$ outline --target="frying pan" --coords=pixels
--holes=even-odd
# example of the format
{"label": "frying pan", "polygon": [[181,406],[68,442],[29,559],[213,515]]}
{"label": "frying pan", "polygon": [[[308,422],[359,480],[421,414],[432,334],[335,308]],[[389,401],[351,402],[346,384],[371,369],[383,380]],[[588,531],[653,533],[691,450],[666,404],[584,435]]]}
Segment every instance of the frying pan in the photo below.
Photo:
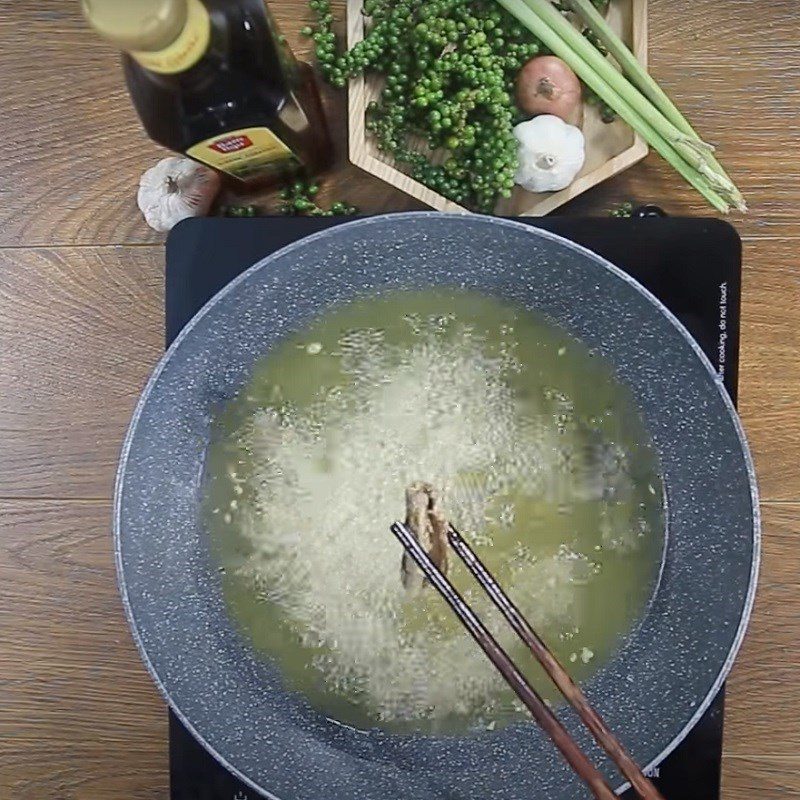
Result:
{"label": "frying pan", "polygon": [[[223,289],[186,326],[155,370],[138,403],[123,447],[116,488],[114,518],[117,569],[125,609],[143,660],[178,717],[223,765],[265,796],[282,800],[461,800],[490,797],[496,800],[577,800],[587,793],[534,723],[520,723],[497,731],[459,736],[396,735],[380,730],[359,731],[329,720],[302,697],[285,689],[277,666],[255,654],[226,617],[220,583],[199,512],[203,466],[213,413],[248,380],[253,363],[284,337],[333,304],[386,289],[456,286],[507,299],[545,315],[609,361],[618,379],[629,387],[660,459],[666,497],[667,531],[661,577],[641,622],[584,687],[590,699],[641,765],[657,765],[686,735],[718,691],[739,648],[753,603],[759,555],[759,516],[753,469],[741,426],[718,376],[684,328],[655,297],[607,261],[557,236],[510,221],[474,216],[410,213],[357,220],[310,236],[264,259]],[[567,728],[615,786],[621,782],[612,764],[596,747],[570,708],[558,711]]]}

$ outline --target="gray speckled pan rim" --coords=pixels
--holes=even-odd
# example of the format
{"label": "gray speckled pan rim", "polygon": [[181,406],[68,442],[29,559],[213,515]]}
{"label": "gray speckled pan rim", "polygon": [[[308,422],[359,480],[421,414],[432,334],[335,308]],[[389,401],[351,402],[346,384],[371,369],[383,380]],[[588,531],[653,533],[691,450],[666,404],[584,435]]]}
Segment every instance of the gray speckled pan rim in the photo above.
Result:
{"label": "gray speckled pan rim", "polygon": [[[137,425],[149,396],[173,353],[220,298],[235,290],[236,286],[270,261],[287,255],[311,241],[327,237],[341,228],[366,227],[397,217],[450,219],[454,222],[481,219],[478,215],[442,214],[438,212],[406,212],[402,214],[389,214],[355,220],[311,235],[287,246],[263,259],[238,276],[205,304],[182,330],[156,365],[137,403],[122,446],[116,479],[113,512],[114,546],[118,585],[129,626],[141,658],[159,690],[182,723],[205,748],[229,771],[257,792],[275,800],[281,800],[254,782],[223,757],[212,747],[173,701],[151,662],[145,649],[133,614],[123,569],[121,541],[121,503],[126,464]],[[761,555],[761,523],[754,465],[739,417],[719,377],[707,357],[683,325],[661,301],[621,269],[589,250],[555,234],[508,219],[483,217],[485,221],[553,241],[563,247],[589,256],[592,260],[601,262],[610,272],[632,287],[661,312],[690,346],[711,378],[733,423],[740,445],[749,479],[753,519],[753,547],[748,589],[739,623],[729,652],[712,686],[687,723],[660,754],[647,765],[648,769],[660,764],[683,740],[710,705],[731,669],[742,643],[754,602]],[[616,788],[618,794],[630,786],[626,783]]]}

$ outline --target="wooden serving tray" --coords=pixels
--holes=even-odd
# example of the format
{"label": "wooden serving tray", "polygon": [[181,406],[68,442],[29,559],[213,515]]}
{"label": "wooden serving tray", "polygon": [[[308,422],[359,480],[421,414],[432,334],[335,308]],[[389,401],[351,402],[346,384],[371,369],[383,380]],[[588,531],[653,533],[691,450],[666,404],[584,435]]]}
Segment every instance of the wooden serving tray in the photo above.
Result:
{"label": "wooden serving tray", "polygon": [[[608,125],[603,123],[596,107],[586,104],[582,128],[586,141],[586,161],[582,170],[570,186],[556,193],[531,193],[517,187],[512,197],[498,204],[497,212],[504,215],[542,216],[605,180],[635,164],[647,155],[648,147],[645,141],[620,119]],[[379,96],[383,80],[375,76],[366,78],[361,76],[350,80],[348,97],[349,157],[352,163],[437,210],[463,212],[468,210],[428,188],[399,170],[390,157],[379,151],[365,127],[365,111],[369,102]],[[647,65],[647,0],[612,0],[607,19],[611,25],[623,38],[643,65]],[[347,35],[349,48],[364,37],[364,17],[362,13],[362,0],[347,0]]]}

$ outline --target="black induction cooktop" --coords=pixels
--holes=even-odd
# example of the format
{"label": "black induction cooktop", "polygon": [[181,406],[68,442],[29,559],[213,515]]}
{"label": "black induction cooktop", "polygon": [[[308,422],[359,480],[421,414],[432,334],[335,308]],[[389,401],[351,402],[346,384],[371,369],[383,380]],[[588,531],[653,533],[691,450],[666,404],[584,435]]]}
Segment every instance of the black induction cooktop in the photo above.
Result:
{"label": "black induction cooktop", "polygon": [[[630,274],[662,300],[691,332],[717,370],[734,403],[737,395],[740,318],[741,242],[733,227],[719,220],[663,217],[651,208],[629,219],[568,218],[519,219],[525,223],[551,231],[593,250]],[[169,234],[166,250],[166,339],[168,345],[206,301],[238,274],[268,254],[307,235],[344,222],[347,218],[262,217],[245,219],[200,218],[183,221]],[[651,773],[666,800],[719,800],[725,692],[724,688],[683,742]],[[171,800],[256,800],[261,796],[226,771],[190,734],[171,711],[169,715]],[[631,790],[623,795],[625,800],[636,800]]]}

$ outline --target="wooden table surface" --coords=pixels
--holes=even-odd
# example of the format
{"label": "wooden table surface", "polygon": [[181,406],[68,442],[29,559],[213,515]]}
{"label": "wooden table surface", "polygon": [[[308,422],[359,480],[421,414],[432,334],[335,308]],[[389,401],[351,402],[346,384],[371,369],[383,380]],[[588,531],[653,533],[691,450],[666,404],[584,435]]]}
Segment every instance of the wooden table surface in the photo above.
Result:
{"label": "wooden table surface", "polygon": [[[166,713],[140,662],[125,624],[115,585],[110,527],[110,495],[119,447],[134,401],[163,347],[163,237],[146,227],[134,205],[138,175],[164,154],[142,134],[128,99],[115,53],[83,26],[75,0],[0,0],[0,481],[0,799],[5,800],[138,800],[167,797]],[[732,219],[743,237],[745,253],[740,408],[754,452],[762,496],[764,552],[760,589],[750,632],[730,681],[723,771],[725,800],[800,797],[800,555],[800,276],[797,265],[800,248],[800,40],[796,0],[650,0],[650,54],[652,70],[720,153],[750,202],[750,216]],[[702,215],[709,211],[653,154],[646,161],[575,201],[566,213],[604,215],[612,205],[629,198],[660,202],[671,214]],[[368,212],[412,208],[408,199],[346,164],[343,93],[325,96],[336,130],[340,163],[327,182],[334,192]],[[276,0],[272,7],[297,53],[308,53],[297,32],[308,17],[304,0]]]}

